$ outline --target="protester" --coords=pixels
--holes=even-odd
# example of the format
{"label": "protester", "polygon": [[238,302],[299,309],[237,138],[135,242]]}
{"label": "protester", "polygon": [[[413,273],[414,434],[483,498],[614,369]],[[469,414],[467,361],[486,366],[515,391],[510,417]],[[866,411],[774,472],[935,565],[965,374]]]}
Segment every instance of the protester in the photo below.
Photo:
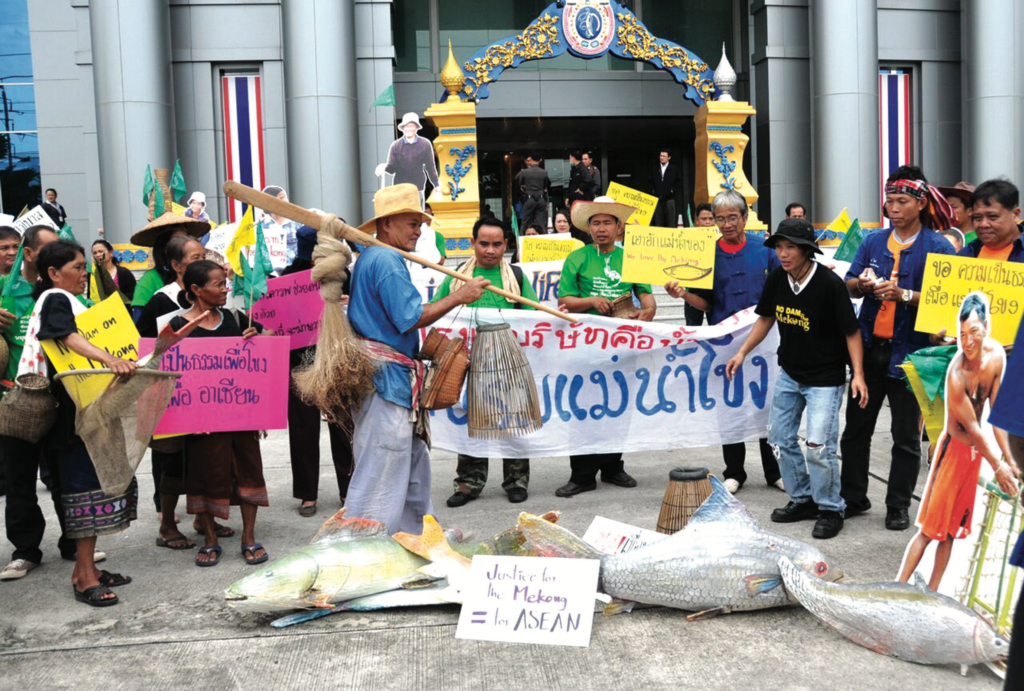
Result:
{"label": "protester", "polygon": [[539,156],[531,154],[525,157],[526,167],[517,173],[515,181],[519,191],[519,197],[522,204],[521,225],[525,227],[535,224],[544,225],[547,219],[548,197],[550,186],[550,179],[546,170],[540,167],[541,160]]}
{"label": "protester", "polygon": [[555,211],[553,219],[553,229],[555,233],[571,233],[571,226],[569,214],[567,209],[562,208]]}
{"label": "protester", "polygon": [[949,560],[955,539],[967,538],[972,529],[972,517],[982,459],[991,465],[1000,490],[1012,498],[1019,492],[1013,477],[1021,472],[1014,463],[1006,431],[998,427],[993,428],[997,446],[991,445],[981,425],[985,404],[994,405],[998,397],[1006,358],[1002,346],[989,336],[988,306],[978,293],[971,293],[965,299],[959,312],[960,332],[960,350],[951,362],[946,376],[945,397],[947,419],[917,519],[919,531],[909,546],[899,580],[905,583],[909,581],[931,540],[938,541],[929,587],[937,591]]}
{"label": "protester", "polygon": [[534,224],[527,226],[524,232],[524,236],[531,236],[542,235],[546,232],[543,226],[538,224]]}
{"label": "protester", "polygon": [[[614,299],[624,295],[632,295],[640,299],[641,307],[628,315],[628,319],[652,321],[656,310],[656,305],[649,285],[624,282],[621,277],[624,249],[615,245],[615,240],[635,208],[615,201],[609,197],[600,197],[591,202],[576,202],[572,208],[572,224],[577,227],[589,227],[594,243],[574,251],[565,259],[559,283],[558,302],[565,306],[568,312],[612,316]],[[597,475],[600,470],[602,481],[626,488],[637,487],[636,480],[625,472],[622,453],[570,455],[571,474],[569,481],[555,491],[557,497],[570,497],[580,493],[595,490]]]}
{"label": "protester", "polygon": [[974,229],[971,217],[972,211],[972,196],[975,189],[974,185],[965,181],[961,181],[950,187],[937,187],[938,191],[946,198],[955,215],[954,225],[961,230],[964,235],[970,234]]}
{"label": "protester", "polygon": [[891,416],[892,450],[886,497],[885,527],[890,530],[906,530],[910,523],[908,511],[920,468],[920,408],[900,366],[908,355],[929,344],[929,335],[914,330],[927,254],[953,254],[953,247],[932,228],[924,225],[924,217],[935,220],[934,199],[921,170],[913,166],[902,166],[890,175],[885,186],[885,212],[893,225],[891,230],[874,232],[865,237],[846,275],[849,294],[855,298],[865,297],[858,316],[865,347],[864,366],[869,403],[864,409],[848,400],[845,425],[840,444],[842,459],[842,494],[847,506],[846,517],[857,515],[872,508],[867,495],[871,440],[882,404],[888,399]]}
{"label": "protester", "polygon": [[965,237],[959,228],[952,228],[941,231],[941,235],[947,239],[954,248],[955,253],[959,253],[963,248],[965,244]]}
{"label": "protester", "polygon": [[[278,275],[295,260],[297,248],[297,241],[296,234],[299,224],[285,217],[270,212],[262,216],[261,221],[264,238],[271,260],[272,270]],[[264,188],[263,192],[286,202],[290,200],[287,193],[282,187],[270,185]]]}
{"label": "protester", "polygon": [[798,218],[805,219],[807,215],[805,207],[801,203],[794,202],[787,205],[785,212],[786,218]]}
{"label": "protester", "polygon": [[424,204],[424,210],[428,217],[421,225],[421,233],[427,234],[428,229],[433,237],[433,241],[440,259],[435,260],[439,265],[444,265],[447,256],[446,245],[446,239],[443,233],[433,227],[434,220],[432,216],[433,212],[430,204]]}
{"label": "protester", "polygon": [[194,191],[187,201],[185,214],[185,217],[192,219],[206,222],[210,222],[210,218],[206,210],[207,203],[205,194],[200,191]]}
{"label": "protester", "polygon": [[21,236],[12,226],[0,226],[0,277],[5,277],[9,275],[13,268],[21,241]]}
{"label": "protester", "polygon": [[1016,263],[1024,263],[1024,244],[1019,223],[1020,219],[1019,192],[1017,187],[1010,181],[1003,179],[985,181],[976,188],[972,196],[971,209],[971,219],[977,238],[971,242],[960,252],[961,256],[1008,261]]}
{"label": "protester", "polygon": [[[292,476],[293,497],[300,500],[299,516],[312,517],[317,513],[320,471],[320,439],[321,413],[316,407],[303,401],[297,393],[292,375],[288,393],[288,437]],[[339,499],[341,506],[345,505],[353,468],[352,438],[354,430],[351,416],[344,418],[341,424],[328,423],[331,456],[335,471]],[[284,271],[283,276],[312,269],[315,262],[313,253],[317,243],[317,230],[308,226],[301,226],[297,232],[297,254],[295,262]],[[313,359],[316,345],[290,350],[290,372],[294,371]],[[345,295],[342,304],[347,304],[349,298]]]}
{"label": "protester", "polygon": [[[840,411],[844,394],[848,365],[852,365],[851,395],[862,408],[868,401],[862,363],[863,347],[856,318],[842,279],[816,262],[813,255],[822,253],[815,243],[814,227],[803,218],[786,218],[763,244],[775,251],[781,266],[769,275],[756,309],[758,320],[738,353],[727,364],[727,375],[731,381],[749,352],[762,342],[776,322],[779,330],[778,372],[772,401],[769,424],[769,444],[779,452],[784,483],[791,500],[786,507],[772,511],[771,520],[782,524],[817,517],[812,536],[827,540],[841,532],[845,505],[840,493],[840,469],[836,454]],[[806,409],[806,456],[800,447],[801,419]]]}
{"label": "protester", "polygon": [[48,188],[45,192],[45,198],[42,205],[43,211],[47,214],[54,224],[57,229],[61,229],[66,225],[67,217],[66,211],[62,205],[57,202],[57,191],[53,188]]}
{"label": "protester", "polygon": [[[745,198],[733,190],[726,190],[715,196],[713,204],[715,220],[722,237],[716,242],[713,289],[687,289],[674,280],[666,284],[665,289],[672,297],[684,300],[687,304],[707,313],[709,324],[717,324],[743,310],[758,304],[768,275],[780,266],[777,256],[755,236],[745,232],[748,210]],[[724,485],[732,493],[737,492],[748,478],[745,469],[746,445],[742,442],[722,445],[725,464]],[[778,463],[765,436],[758,440],[763,471],[767,484],[785,492]]]}
{"label": "protester", "polygon": [[167,212],[152,221],[142,230],[134,234],[131,239],[132,244],[152,248],[153,267],[145,272],[138,280],[131,304],[132,318],[137,322],[145,306],[156,292],[167,284],[175,281],[176,277],[165,256],[166,245],[174,236],[188,236],[200,238],[211,230],[208,223]]}
{"label": "protester", "polygon": [[[112,245],[105,240],[99,239],[92,243],[93,271],[90,277],[89,290],[89,298],[96,303],[116,292],[120,293],[129,303],[133,298],[137,282],[131,271],[120,266],[114,254]],[[104,280],[104,271],[109,280]]]}
{"label": "protester", "polygon": [[[506,261],[503,257],[507,247],[505,224],[496,218],[481,218],[473,225],[472,236],[473,257],[455,270],[467,278],[484,278],[492,285],[537,302],[537,295],[522,270]],[[454,482],[454,494],[446,500],[449,507],[460,507],[479,496],[486,484],[488,473],[488,459],[459,453],[458,457],[457,476]],[[503,462],[504,478],[502,485],[511,503],[520,503],[528,498],[529,458],[504,458]],[[533,309],[488,291],[467,306],[474,309]],[[430,302],[435,303],[449,296],[455,283],[456,288],[466,283],[447,276]],[[479,315],[479,319],[486,320],[486,315]]]}
{"label": "protester", "polygon": [[[375,392],[367,397],[356,414],[354,444],[355,467],[346,502],[349,515],[381,521],[393,532],[421,533],[423,515],[431,514],[429,453],[424,438],[427,419],[412,391],[420,389],[422,370],[413,359],[419,347],[418,329],[428,326],[455,307],[479,300],[488,281],[475,277],[438,302],[424,305],[400,254],[380,245],[364,249],[353,269],[348,316],[354,331],[364,339],[372,358],[381,364],[374,374]],[[365,232],[376,231],[378,240],[387,246],[411,251],[415,246],[425,214],[420,211],[419,193],[414,185],[400,184],[381,189],[374,195],[375,216],[359,228]]]}
{"label": "protester", "polygon": [[[95,549],[97,537],[122,531],[136,518],[137,484],[134,477],[124,494],[111,496],[103,492],[88,450],[76,430],[76,406],[61,383],[54,379],[50,386],[58,402],[56,423],[47,435],[49,444],[56,452],[62,489],[61,508],[65,518],[66,538],[76,540],[76,564],[72,574],[75,600],[98,607],[118,604],[118,597],[109,588],[131,583],[131,578],[95,569]],[[109,368],[118,376],[127,377],[135,374],[136,363],[118,358],[90,343],[78,331],[76,319],[87,308],[76,298],[85,292],[88,280],[84,249],[66,240],[48,243],[40,250],[36,264],[40,279],[33,292],[36,303],[32,311],[17,374],[36,374],[53,377],[53,366],[47,367],[40,342],[51,338],[69,350]]]}
{"label": "protester", "polygon": [[700,203],[695,208],[695,214],[694,223],[695,227],[715,227],[714,209],[710,203]]}
{"label": "protester", "polygon": [[681,173],[677,165],[671,162],[671,155],[668,149],[661,149],[659,153],[659,162],[650,169],[649,190],[658,200],[652,220],[652,225],[658,227],[676,227],[677,223],[676,204],[677,193],[683,183]]}
{"label": "protester", "polygon": [[[194,559],[198,567],[210,567],[218,564],[222,553],[215,517],[228,520],[230,505],[239,505],[242,517],[241,552],[247,564],[254,565],[268,561],[268,553],[255,538],[255,524],[258,507],[269,506],[259,442],[259,433],[251,430],[190,435],[185,441],[185,483],[188,513],[197,516],[206,542]],[[219,264],[205,259],[190,263],[183,276],[186,297],[193,307],[183,315],[174,317],[170,323],[176,332],[192,321],[204,317],[187,338],[217,337],[249,339],[262,332],[262,327],[247,316],[224,308],[228,295],[225,272]]]}

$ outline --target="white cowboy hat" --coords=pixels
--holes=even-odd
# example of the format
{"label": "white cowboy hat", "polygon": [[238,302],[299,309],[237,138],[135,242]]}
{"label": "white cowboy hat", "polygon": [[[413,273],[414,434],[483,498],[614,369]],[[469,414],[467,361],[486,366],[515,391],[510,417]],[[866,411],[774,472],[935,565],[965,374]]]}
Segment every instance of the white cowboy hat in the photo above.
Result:
{"label": "white cowboy hat", "polygon": [[422,125],[420,123],[419,116],[414,112],[408,112],[403,117],[402,121],[398,126],[398,130],[403,130],[406,124],[412,123],[416,125],[418,131],[422,129]]}
{"label": "white cowboy hat", "polygon": [[186,205],[190,205],[194,201],[198,201],[205,207],[207,203],[205,194],[200,191],[195,191],[189,198]]}
{"label": "white cowboy hat", "polygon": [[577,228],[584,230],[589,228],[590,218],[595,215],[602,214],[612,215],[625,225],[631,215],[636,211],[635,207],[620,203],[607,196],[600,196],[591,201],[578,200],[571,205],[571,224]]}

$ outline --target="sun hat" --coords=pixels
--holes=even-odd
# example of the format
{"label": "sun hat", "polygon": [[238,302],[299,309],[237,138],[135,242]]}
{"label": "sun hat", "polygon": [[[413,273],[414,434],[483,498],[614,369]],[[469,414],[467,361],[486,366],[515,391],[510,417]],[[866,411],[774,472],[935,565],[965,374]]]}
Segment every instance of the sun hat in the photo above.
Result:
{"label": "sun hat", "polygon": [[165,212],[131,237],[131,244],[143,247],[153,247],[160,236],[182,227],[191,237],[199,238],[209,232],[211,227],[209,223],[169,212]]}
{"label": "sun hat", "polygon": [[976,186],[966,181],[960,181],[951,187],[936,187],[947,199],[950,197],[957,197],[962,200],[965,206],[970,207],[972,202],[972,196]]}
{"label": "sun hat", "polygon": [[206,196],[203,192],[199,191],[195,191],[189,198],[186,204],[186,206],[190,205],[193,201],[197,201],[201,203],[205,209],[205,207],[207,204],[206,200]]}
{"label": "sun hat", "polygon": [[405,113],[401,122],[398,126],[398,130],[402,130],[407,124],[412,123],[416,125],[418,131],[422,129],[418,114],[414,112]]}
{"label": "sun hat", "polygon": [[588,229],[591,216],[601,214],[606,214],[614,216],[622,223],[626,223],[630,216],[636,211],[635,207],[620,203],[608,196],[600,196],[591,201],[578,200],[572,204],[570,218],[572,225],[580,229]]}
{"label": "sun hat", "polygon": [[815,253],[824,254],[815,241],[815,233],[813,225],[805,219],[797,218],[786,218],[781,221],[775,233],[766,239],[763,244],[767,247],[774,249],[779,239],[785,239],[795,244],[813,247]]}
{"label": "sun hat", "polygon": [[419,214],[421,223],[424,219],[434,220],[433,216],[422,211],[420,197],[420,190],[414,185],[410,183],[403,183],[378,189],[373,198],[375,216],[361,225],[358,229],[371,235],[376,232],[376,224],[379,219],[406,213]]}

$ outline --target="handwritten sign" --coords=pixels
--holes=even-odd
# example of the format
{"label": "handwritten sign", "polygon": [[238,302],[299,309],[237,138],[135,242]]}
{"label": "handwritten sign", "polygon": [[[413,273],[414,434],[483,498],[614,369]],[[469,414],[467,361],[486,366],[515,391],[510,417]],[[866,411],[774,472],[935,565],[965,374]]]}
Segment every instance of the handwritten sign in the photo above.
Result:
{"label": "handwritten sign", "polygon": [[12,226],[19,234],[23,235],[26,230],[31,227],[37,225],[44,225],[52,228],[55,232],[59,230],[40,205],[35,207],[14,221]]}
{"label": "handwritten sign", "polygon": [[607,554],[618,554],[633,551],[647,546],[670,536],[669,535],[633,526],[600,516],[596,516],[583,536],[583,540],[598,550]]}
{"label": "handwritten sign", "polygon": [[564,260],[543,262],[525,263],[517,264],[524,273],[525,280],[530,283],[542,304],[557,308],[558,302],[558,289]]}
{"label": "handwritten sign", "polygon": [[[76,321],[79,333],[93,345],[119,358],[135,361],[139,358],[138,348],[139,334],[120,296],[115,294],[77,316]],[[56,340],[41,340],[41,345],[57,372],[104,368],[105,364],[80,356]],[[93,375],[86,377],[75,377],[68,381],[77,390],[73,395],[83,408],[97,398],[111,381],[113,375]]]}
{"label": "handwritten sign", "polygon": [[607,195],[618,202],[635,207],[636,211],[627,219],[627,224],[634,224],[644,226],[650,226],[658,202],[658,198],[612,181],[608,186]]}
{"label": "handwritten sign", "polygon": [[267,294],[254,305],[253,319],[279,335],[285,335],[291,337],[291,349],[297,349],[317,343],[319,322],[323,308],[323,302],[319,294],[319,285],[311,280],[311,270],[269,280]]}
{"label": "handwritten sign", "polygon": [[674,280],[679,282],[686,288],[712,288],[715,255],[716,233],[700,228],[670,229],[631,225],[626,227],[622,277],[624,281],[636,283],[661,284]]}
{"label": "handwritten sign", "polygon": [[492,556],[477,555],[472,560],[469,584],[466,590],[456,634],[460,639],[588,647],[592,628],[599,564],[597,560]]}
{"label": "handwritten sign", "polygon": [[975,291],[984,292],[988,297],[991,305],[990,335],[1004,345],[1013,344],[1024,308],[1024,264],[946,255],[929,254],[927,259],[915,329],[925,333],[936,333],[944,328],[951,334],[955,333],[960,305],[968,294]]}
{"label": "handwritten sign", "polygon": [[[284,429],[287,425],[287,401],[290,341],[288,337],[259,336],[246,340],[239,338],[187,338],[164,354],[161,366],[162,371],[182,372],[183,376],[176,381],[175,391],[154,435],[166,435],[211,432]],[[143,354],[151,353],[156,339],[142,339],[139,347]]]}
{"label": "handwritten sign", "polygon": [[562,234],[543,236],[523,236],[520,240],[520,260],[525,263],[530,262],[552,261],[563,260],[573,251],[583,246],[582,242],[573,238],[567,232]]}

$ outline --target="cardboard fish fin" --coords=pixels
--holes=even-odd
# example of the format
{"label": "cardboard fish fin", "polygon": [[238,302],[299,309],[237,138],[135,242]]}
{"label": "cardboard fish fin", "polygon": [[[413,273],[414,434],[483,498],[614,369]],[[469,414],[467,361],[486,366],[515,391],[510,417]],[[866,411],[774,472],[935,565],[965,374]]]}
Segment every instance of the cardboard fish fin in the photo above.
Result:
{"label": "cardboard fish fin", "polygon": [[600,559],[605,556],[570,531],[533,514],[521,513],[519,519],[518,524],[526,540],[524,548],[535,556]]}
{"label": "cardboard fish fin", "polygon": [[744,581],[747,592],[751,597],[769,592],[774,589],[782,585],[782,579],[780,575],[776,574],[756,574],[745,577]]}
{"label": "cardboard fish fin", "polygon": [[358,539],[379,536],[387,536],[390,532],[385,524],[370,519],[360,518],[346,518],[344,507],[331,517],[327,519],[310,542],[311,544]]}
{"label": "cardboard fish fin", "polygon": [[636,602],[623,600],[614,597],[611,602],[604,607],[603,613],[605,617],[609,617],[619,614],[627,613],[631,612]]}
{"label": "cardboard fish fin", "polygon": [[922,591],[928,591],[930,590],[927,582],[919,572],[916,571],[913,573],[912,586]]}
{"label": "cardboard fish fin", "polygon": [[692,516],[684,529],[676,534],[683,534],[691,526],[714,522],[729,521],[748,524],[752,527],[760,529],[760,525],[746,507],[733,496],[716,476],[712,475],[708,478],[712,487],[712,492]]}
{"label": "cardboard fish fin", "polygon": [[433,516],[427,515],[423,517],[423,532],[420,536],[402,532],[394,534],[393,538],[409,551],[433,562],[447,561],[462,566],[468,570],[470,560],[453,550],[447,540],[444,532]]}

